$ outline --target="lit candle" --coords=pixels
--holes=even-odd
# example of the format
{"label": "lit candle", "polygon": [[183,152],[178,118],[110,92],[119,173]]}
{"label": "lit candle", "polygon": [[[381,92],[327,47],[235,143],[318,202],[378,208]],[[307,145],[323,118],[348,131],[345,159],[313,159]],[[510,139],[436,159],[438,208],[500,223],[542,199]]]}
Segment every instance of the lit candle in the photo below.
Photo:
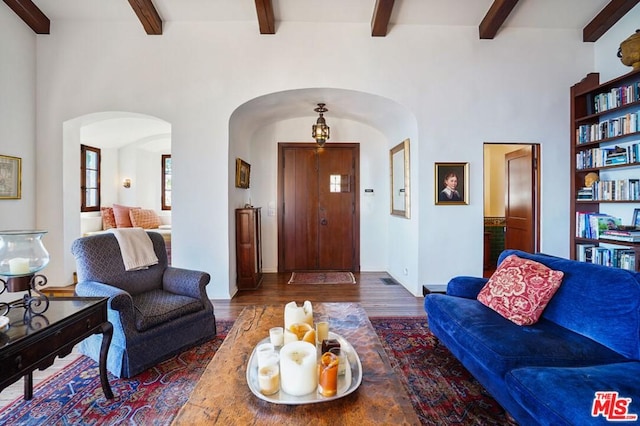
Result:
{"label": "lit candle", "polygon": [[258,359],[258,368],[260,369],[270,364],[276,364],[278,355],[275,351],[273,344],[269,343],[259,344],[256,350],[257,355]]}
{"label": "lit candle", "polygon": [[284,343],[284,334],[283,327],[274,327],[270,329],[270,341],[274,346],[275,347],[279,347],[283,345]]}
{"label": "lit candle", "polygon": [[316,323],[316,334],[317,344],[321,344],[323,340],[324,340],[328,339],[329,329],[329,323],[325,321],[321,321]]}
{"label": "lit candle", "polygon": [[23,258],[15,258],[9,260],[9,270],[10,274],[15,275],[28,274],[30,273],[29,266],[29,259]]}
{"label": "lit candle", "polygon": [[285,305],[284,320],[284,328],[289,329],[292,324],[297,323],[306,323],[312,327],[313,327],[313,314],[312,305],[310,301],[305,301],[302,307],[298,307],[296,303],[292,301]]}
{"label": "lit candle", "polygon": [[280,384],[279,381],[279,366],[276,364],[263,367],[259,369],[258,377],[260,390],[264,395],[271,395],[279,391]]}
{"label": "lit candle", "polygon": [[318,378],[317,353],[315,345],[302,341],[286,343],[280,351],[280,379],[281,389],[286,393],[293,396],[300,396],[308,394],[317,390]]}

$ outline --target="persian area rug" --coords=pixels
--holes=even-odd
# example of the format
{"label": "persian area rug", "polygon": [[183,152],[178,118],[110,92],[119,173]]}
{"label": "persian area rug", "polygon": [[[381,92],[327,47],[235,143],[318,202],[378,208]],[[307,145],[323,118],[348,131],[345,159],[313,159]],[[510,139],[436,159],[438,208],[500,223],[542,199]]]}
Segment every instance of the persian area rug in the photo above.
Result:
{"label": "persian area rug", "polygon": [[[89,358],[82,356],[60,372],[34,388],[34,399],[25,402],[21,397],[0,411],[0,425],[169,425],[187,400],[201,375],[232,326],[231,321],[217,321],[219,335],[211,341],[183,353],[131,379],[117,379],[110,375],[110,381],[115,397],[112,401],[105,399],[101,388],[97,364]],[[413,318],[370,318],[394,369],[405,386],[418,415],[423,425],[516,425],[502,409],[452,355],[430,332],[425,317]]]}
{"label": "persian area rug", "polygon": [[399,317],[383,318],[373,316],[370,320],[380,339],[394,369],[400,376],[406,388],[416,412],[424,425],[508,425],[517,426],[517,424],[437,338],[429,330],[426,317],[403,318]]}
{"label": "persian area rug", "polygon": [[61,371],[34,388],[33,400],[26,401],[21,397],[0,411],[0,425],[168,425],[188,399],[197,382],[233,325],[233,321],[216,320],[217,334],[216,338],[173,357],[142,373],[129,379],[119,379],[109,373],[109,380],[114,396],[113,400],[105,399],[100,382],[98,364],[86,356],[81,356]]}
{"label": "persian area rug", "polygon": [[293,272],[289,281],[288,284],[356,284],[355,276],[350,272],[339,272],[317,271],[313,271],[311,272]]}

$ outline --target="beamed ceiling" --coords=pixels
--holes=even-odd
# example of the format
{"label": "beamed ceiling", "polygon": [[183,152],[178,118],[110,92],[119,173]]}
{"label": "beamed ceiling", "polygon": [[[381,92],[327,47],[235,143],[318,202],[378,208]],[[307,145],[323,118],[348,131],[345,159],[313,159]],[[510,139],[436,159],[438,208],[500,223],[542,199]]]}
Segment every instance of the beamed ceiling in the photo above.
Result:
{"label": "beamed ceiling", "polygon": [[[481,7],[484,16],[477,16],[479,39],[492,39],[512,20],[513,26],[557,28],[565,21],[584,25],[582,31],[584,42],[595,42],[611,27],[637,4],[640,0],[402,0],[350,0],[348,5],[341,0],[325,0],[320,3],[315,0],[255,0],[255,17],[260,34],[268,35],[276,34],[278,20],[297,19],[302,12],[318,16],[304,17],[299,20],[322,21],[328,15],[334,14],[339,22],[358,21],[357,14],[369,8],[371,37],[386,37],[394,24],[466,25],[477,15],[471,15]],[[49,11],[54,15],[52,19],[110,19],[114,2],[129,3],[131,16],[137,17],[148,35],[162,35],[164,21],[187,16],[203,19],[208,15],[212,21],[241,20],[246,17],[249,0],[113,0],[96,2],[96,0],[3,0],[36,34],[50,34]]]}

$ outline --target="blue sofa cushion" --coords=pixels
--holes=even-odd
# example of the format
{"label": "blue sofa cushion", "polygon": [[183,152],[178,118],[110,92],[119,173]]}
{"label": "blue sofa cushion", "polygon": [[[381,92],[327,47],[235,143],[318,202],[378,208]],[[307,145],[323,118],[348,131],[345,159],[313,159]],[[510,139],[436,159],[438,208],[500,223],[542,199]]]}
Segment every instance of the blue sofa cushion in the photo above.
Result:
{"label": "blue sofa cushion", "polygon": [[640,274],[620,269],[582,262],[541,254],[533,254],[515,250],[506,250],[499,256],[499,263],[512,253],[520,257],[534,260],[543,264],[552,269],[563,271],[564,275],[562,284],[543,312],[542,317],[594,340],[631,359],[640,360],[640,284]]}
{"label": "blue sofa cushion", "polygon": [[201,300],[186,296],[172,293],[162,290],[153,290],[132,297],[135,310],[135,324],[138,331],[143,331],[160,324],[165,323],[190,313],[205,309]]}
{"label": "blue sofa cushion", "polygon": [[467,299],[438,294],[430,294],[425,301],[430,322],[437,322],[439,328],[458,344],[463,349],[463,353],[454,353],[458,358],[463,357],[501,380],[508,371],[523,366],[581,366],[614,362],[621,362],[626,360],[623,356],[593,340],[572,331],[543,318],[538,323],[528,326],[517,325],[473,299]]}
{"label": "blue sofa cushion", "polygon": [[[635,415],[635,421],[640,413],[640,387],[637,382],[640,375],[640,362],[628,362],[622,363],[576,368],[533,367],[516,369],[506,375],[506,385],[512,396],[534,418],[542,425],[601,425],[619,423],[622,419],[618,418],[617,421],[608,420],[606,414],[622,417],[625,415]],[[617,392],[618,406],[616,412],[609,410],[613,401],[601,398],[596,408],[596,417],[591,416],[596,392]],[[632,398],[628,404],[621,398]],[[633,416],[629,420],[634,421]]]}

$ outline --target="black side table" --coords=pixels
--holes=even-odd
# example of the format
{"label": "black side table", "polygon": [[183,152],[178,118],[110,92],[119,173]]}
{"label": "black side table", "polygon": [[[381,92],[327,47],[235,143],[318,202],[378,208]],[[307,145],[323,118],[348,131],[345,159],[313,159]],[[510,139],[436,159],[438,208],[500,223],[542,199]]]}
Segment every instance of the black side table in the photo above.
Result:
{"label": "black side table", "polygon": [[69,354],[75,345],[90,335],[101,333],[103,337],[100,354],[99,367],[102,388],[106,398],[112,399],[113,395],[108,379],[106,366],[107,354],[112,339],[113,327],[107,319],[107,298],[64,297],[49,299],[49,306],[45,312],[25,316],[25,308],[12,308],[7,315],[10,319],[10,326],[0,333],[0,391],[24,376],[24,397],[27,401],[33,397],[33,372],[37,369],[43,370],[52,365],[56,357],[63,357]]}

